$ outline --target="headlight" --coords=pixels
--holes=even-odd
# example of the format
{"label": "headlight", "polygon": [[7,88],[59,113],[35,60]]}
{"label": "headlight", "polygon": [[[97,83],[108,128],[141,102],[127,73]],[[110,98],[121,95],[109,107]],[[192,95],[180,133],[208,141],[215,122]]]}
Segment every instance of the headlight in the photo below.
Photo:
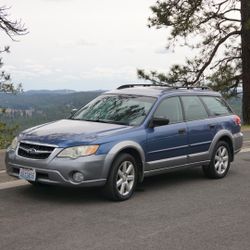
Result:
{"label": "headlight", "polygon": [[93,155],[91,154],[95,154],[99,147],[99,145],[90,145],[88,146],[82,146],[72,147],[66,148],[57,155],[57,157],[67,158],[71,158],[75,159],[79,157]]}
{"label": "headlight", "polygon": [[16,150],[16,149],[18,145],[18,141],[17,137],[15,137],[12,142],[8,149],[12,150]]}

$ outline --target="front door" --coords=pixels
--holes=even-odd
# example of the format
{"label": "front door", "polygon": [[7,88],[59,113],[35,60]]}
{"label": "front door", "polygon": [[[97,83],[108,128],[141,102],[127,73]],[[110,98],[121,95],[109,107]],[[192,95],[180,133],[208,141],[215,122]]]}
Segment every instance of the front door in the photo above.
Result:
{"label": "front door", "polygon": [[155,169],[170,167],[175,166],[187,164],[188,137],[186,123],[184,122],[181,104],[179,97],[168,97],[161,102],[155,112],[153,117],[160,118],[166,118],[170,121],[168,125],[159,126],[152,128],[147,128],[147,145],[146,160],[147,162],[145,171],[149,171]]}

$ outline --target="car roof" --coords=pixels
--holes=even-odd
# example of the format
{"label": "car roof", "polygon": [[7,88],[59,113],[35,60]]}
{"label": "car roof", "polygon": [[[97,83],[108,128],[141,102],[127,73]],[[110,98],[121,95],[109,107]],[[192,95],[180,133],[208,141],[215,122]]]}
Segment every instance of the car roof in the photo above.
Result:
{"label": "car roof", "polygon": [[194,95],[192,94],[199,95],[200,95],[220,96],[220,94],[206,87],[175,87],[158,85],[146,84],[132,84],[128,85],[123,85],[114,90],[109,91],[104,94],[109,94],[130,95],[146,96],[151,97],[159,97],[165,95]]}

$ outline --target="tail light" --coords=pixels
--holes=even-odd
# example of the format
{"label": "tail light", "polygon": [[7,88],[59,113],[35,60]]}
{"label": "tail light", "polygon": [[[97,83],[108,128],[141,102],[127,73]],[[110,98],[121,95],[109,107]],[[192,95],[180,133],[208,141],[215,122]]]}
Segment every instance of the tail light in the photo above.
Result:
{"label": "tail light", "polygon": [[241,119],[238,115],[234,115],[234,118],[233,119],[236,125],[241,126]]}

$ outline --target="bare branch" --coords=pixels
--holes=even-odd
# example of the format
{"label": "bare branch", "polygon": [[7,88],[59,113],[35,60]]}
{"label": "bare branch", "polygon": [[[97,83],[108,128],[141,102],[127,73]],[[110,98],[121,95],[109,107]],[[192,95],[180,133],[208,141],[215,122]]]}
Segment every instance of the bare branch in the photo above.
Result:
{"label": "bare branch", "polygon": [[237,59],[241,59],[241,56],[233,56],[231,57],[227,57],[220,60],[214,65],[211,67],[210,68],[211,70],[214,69],[220,64],[224,62],[226,62],[227,65],[228,63]]}
{"label": "bare branch", "polygon": [[191,82],[191,84],[194,84],[199,81],[200,78],[203,73],[208,66],[209,66],[213,59],[217,51],[221,45],[222,44],[230,37],[233,36],[242,34],[241,33],[241,31],[236,31],[232,32],[228,34],[223,38],[219,40],[219,41],[214,48],[209,58],[204,64],[200,70],[199,70],[197,75],[194,81]]}
{"label": "bare branch", "polygon": [[228,10],[227,10],[220,14],[224,15],[228,13],[233,11],[233,12],[237,11],[240,12],[241,10],[237,8],[232,8]]}
{"label": "bare branch", "polygon": [[7,10],[10,9],[4,6],[2,7],[0,7],[0,29],[4,31],[12,40],[16,41],[13,37],[17,35],[24,35],[28,33],[27,28],[23,25],[21,20],[15,21],[13,21],[9,20]]}
{"label": "bare branch", "polygon": [[227,21],[236,22],[242,23],[240,22],[242,21],[238,19],[228,18],[224,16],[223,15],[223,19]]}
{"label": "bare branch", "polygon": [[225,0],[219,3],[213,5],[215,6],[219,6],[219,8],[222,8],[220,7],[229,1],[227,0]]}

